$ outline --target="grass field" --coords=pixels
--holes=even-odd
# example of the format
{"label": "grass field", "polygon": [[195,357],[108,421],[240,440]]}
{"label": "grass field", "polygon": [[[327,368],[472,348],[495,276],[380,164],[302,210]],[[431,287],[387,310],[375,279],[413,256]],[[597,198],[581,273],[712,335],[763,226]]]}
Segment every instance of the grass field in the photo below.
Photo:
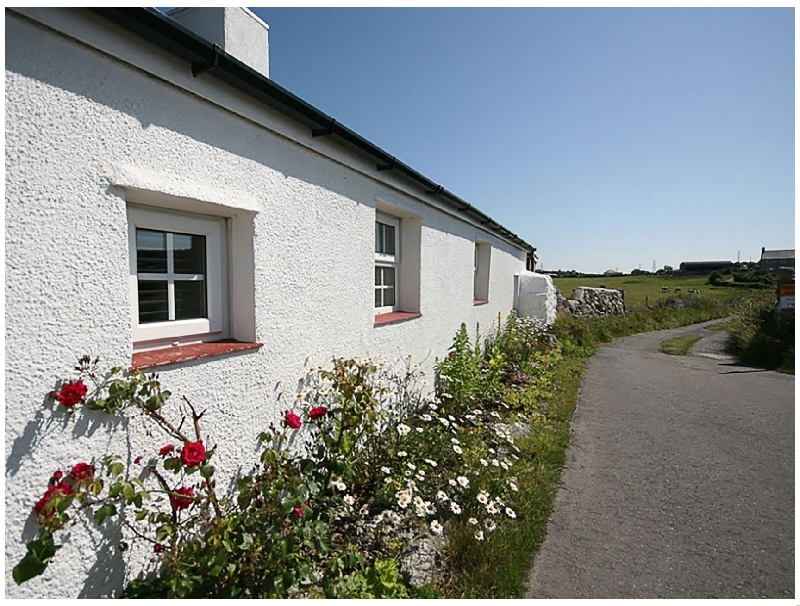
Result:
{"label": "grass field", "polygon": [[[701,290],[701,296],[708,296],[724,298],[738,297],[748,293],[748,289],[736,289],[728,287],[711,286],[707,280],[707,276],[672,276],[639,275],[631,276],[596,277],[588,278],[554,278],[554,283],[564,297],[569,298],[575,288],[580,286],[593,287],[604,286],[611,289],[624,290],[626,309],[643,308],[647,302],[652,306],[656,301],[674,294],[676,288],[681,288],[683,296],[695,296],[688,293],[689,288]],[[662,287],[667,287],[670,293],[661,293]]]}

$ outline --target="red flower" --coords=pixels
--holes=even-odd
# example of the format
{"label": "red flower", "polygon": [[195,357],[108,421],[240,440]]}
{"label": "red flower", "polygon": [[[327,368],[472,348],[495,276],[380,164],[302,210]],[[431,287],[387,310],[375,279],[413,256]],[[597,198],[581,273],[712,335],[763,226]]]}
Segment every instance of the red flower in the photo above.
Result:
{"label": "red flower", "polygon": [[292,411],[287,411],[285,415],[285,422],[287,426],[294,429],[298,429],[301,427],[302,423],[300,418],[297,414]]}
{"label": "red flower", "polygon": [[154,548],[154,552],[158,553],[162,551],[162,544],[158,543],[155,543]]}
{"label": "red flower", "polygon": [[82,462],[75,465],[69,474],[75,481],[80,481],[94,477],[95,471],[95,467],[86,463]]}
{"label": "red flower", "polygon": [[453,358],[451,357],[455,357],[455,352],[452,351],[448,353],[448,357]]}
{"label": "red flower", "polygon": [[169,454],[175,450],[175,446],[172,444],[167,444],[159,450],[159,455],[163,457]]}
{"label": "red flower", "polygon": [[205,459],[206,453],[206,449],[200,441],[187,443],[182,449],[180,459],[183,464],[189,467],[199,466]]}
{"label": "red flower", "polygon": [[315,420],[327,414],[327,408],[323,406],[319,406],[311,409],[309,415],[312,420]]}
{"label": "red flower", "polygon": [[48,488],[40,500],[34,505],[34,509],[40,522],[45,524],[55,513],[55,511],[45,512],[48,504],[53,498],[63,498],[72,494],[72,488],[67,482],[60,482]]}
{"label": "red flower", "polygon": [[183,487],[174,491],[174,494],[170,495],[170,502],[173,510],[180,510],[188,508],[192,504],[194,497],[194,491],[192,487]]}
{"label": "red flower", "polygon": [[136,457],[134,461],[135,464],[141,464],[143,457],[144,456],[140,455]]}
{"label": "red flower", "polygon": [[60,480],[63,476],[63,475],[62,471],[58,470],[57,470],[53,473],[52,478],[52,479],[56,480]]}
{"label": "red flower", "polygon": [[50,396],[59,401],[65,408],[71,408],[80,402],[87,393],[88,389],[86,385],[80,380],[77,381],[65,383],[61,388],[60,392],[51,391]]}

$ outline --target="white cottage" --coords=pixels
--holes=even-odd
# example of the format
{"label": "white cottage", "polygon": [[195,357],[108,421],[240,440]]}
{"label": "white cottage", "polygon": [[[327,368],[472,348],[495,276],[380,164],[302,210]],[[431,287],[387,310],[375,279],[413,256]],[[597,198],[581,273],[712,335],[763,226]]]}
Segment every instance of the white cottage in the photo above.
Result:
{"label": "white cottage", "polygon": [[165,386],[208,409],[205,426],[219,442],[219,462],[251,461],[258,432],[281,415],[272,390],[279,379],[296,379],[307,355],[320,364],[336,356],[411,354],[430,370],[435,356],[444,356],[460,324],[488,326],[515,307],[520,277],[535,266],[533,247],[477,209],[268,79],[268,26],[246,9],[182,9],[170,18],[152,9],[6,9],[6,409],[6,597],[93,597],[113,594],[123,586],[122,557],[112,539],[88,528],[77,528],[44,575],[17,587],[10,574],[36,529],[31,509],[54,469],[112,451],[132,458],[153,445],[140,425],[121,426],[96,418],[68,424],[45,408],[45,396],[84,353],[100,357],[106,365],[158,369]]}

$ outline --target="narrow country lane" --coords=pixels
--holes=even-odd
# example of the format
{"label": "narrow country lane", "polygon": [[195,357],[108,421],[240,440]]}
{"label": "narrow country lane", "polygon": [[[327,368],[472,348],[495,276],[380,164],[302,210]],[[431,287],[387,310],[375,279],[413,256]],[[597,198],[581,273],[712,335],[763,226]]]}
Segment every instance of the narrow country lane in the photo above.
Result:
{"label": "narrow country lane", "polygon": [[[737,365],[714,347],[722,333],[704,330],[704,324],[630,337],[601,348],[589,362],[578,399],[566,465],[545,540],[534,562],[525,598],[792,598],[795,594],[794,537],[794,376]],[[684,334],[708,335],[711,348],[700,342],[686,358],[658,353],[661,341]]]}

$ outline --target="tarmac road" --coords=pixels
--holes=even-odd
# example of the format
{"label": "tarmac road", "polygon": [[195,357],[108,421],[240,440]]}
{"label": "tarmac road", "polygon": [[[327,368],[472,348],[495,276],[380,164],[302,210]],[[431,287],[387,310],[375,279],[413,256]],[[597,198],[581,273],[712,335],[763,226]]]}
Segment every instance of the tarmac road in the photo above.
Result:
{"label": "tarmac road", "polygon": [[[737,365],[723,353],[724,332],[705,331],[704,324],[624,338],[601,348],[589,361],[578,399],[566,465],[545,540],[534,562],[525,598],[793,598],[795,594],[794,536],[794,376]],[[685,358],[658,353],[661,341],[688,333],[708,336]]]}

